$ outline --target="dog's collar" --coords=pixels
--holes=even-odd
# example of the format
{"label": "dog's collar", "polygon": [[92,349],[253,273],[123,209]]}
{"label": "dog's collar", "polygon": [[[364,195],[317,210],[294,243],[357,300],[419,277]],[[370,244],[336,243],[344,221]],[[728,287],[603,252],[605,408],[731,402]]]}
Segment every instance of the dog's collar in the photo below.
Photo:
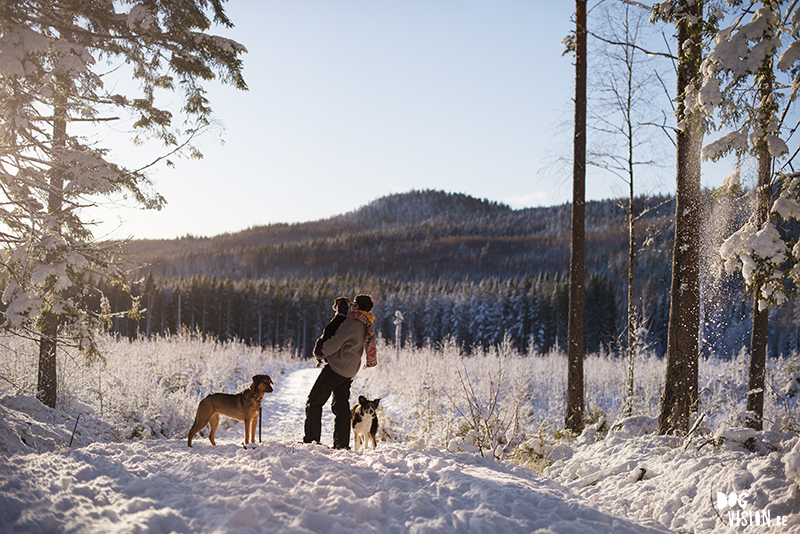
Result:
{"label": "dog's collar", "polygon": [[259,403],[261,402],[266,392],[264,392],[259,395],[259,390],[256,388],[251,387],[250,390],[252,391],[254,400],[255,400]]}

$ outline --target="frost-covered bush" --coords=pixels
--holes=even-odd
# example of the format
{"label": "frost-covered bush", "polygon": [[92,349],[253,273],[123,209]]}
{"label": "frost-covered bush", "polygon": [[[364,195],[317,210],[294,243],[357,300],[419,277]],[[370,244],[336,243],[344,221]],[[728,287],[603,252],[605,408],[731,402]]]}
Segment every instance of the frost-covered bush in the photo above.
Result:
{"label": "frost-covered bush", "polygon": [[[87,363],[70,350],[60,350],[58,354],[58,372],[60,385],[56,407],[66,412],[89,413],[111,424],[122,438],[174,437],[183,434],[194,418],[199,400],[208,394],[216,392],[236,393],[247,387],[253,375],[265,373],[275,377],[300,364],[287,352],[248,346],[239,342],[214,343],[189,334],[166,338],[139,339],[132,341],[102,338],[98,346],[106,362]],[[36,385],[37,346],[18,337],[2,337],[0,341],[0,378],[0,394],[34,394]]]}
{"label": "frost-covered bush", "polygon": [[[527,465],[546,464],[569,455],[577,437],[564,433],[567,355],[560,352],[519,354],[507,344],[488,351],[476,350],[468,355],[452,342],[436,347],[396,349],[379,340],[379,366],[358,373],[353,385],[352,396],[380,397],[381,439],[410,444],[422,448],[451,446],[457,450],[478,450]],[[129,340],[102,339],[99,345],[108,364],[88,364],[75,353],[64,349],[58,353],[59,390],[57,408],[70,413],[88,414],[113,426],[119,438],[181,437],[192,422],[199,399],[212,392],[235,393],[245,388],[254,374],[266,373],[279,380],[284,373],[311,365],[309,361],[294,359],[288,351],[255,348],[239,342],[217,343],[186,334],[167,338]],[[705,415],[701,432],[709,438],[721,429],[738,427],[746,406],[748,355],[743,350],[736,359],[708,358],[700,360],[700,412]],[[584,369],[586,415],[595,414],[598,424],[605,420],[611,436],[624,437],[618,430],[626,425],[618,421],[625,401],[624,377],[627,361],[612,354],[586,355]],[[800,404],[791,396],[795,374],[800,373],[795,358],[767,359],[767,387],[765,393],[765,422],[769,432],[797,431]],[[38,349],[35,343],[11,336],[0,337],[0,396],[35,395]],[[640,355],[635,368],[637,399],[632,416],[653,419],[657,417],[663,387],[664,361],[653,354]],[[471,409],[480,417],[470,419]],[[595,439],[602,439],[603,433],[597,431]]]}
{"label": "frost-covered bush", "polygon": [[458,417],[459,429],[457,436],[448,443],[448,449],[454,452],[461,450],[469,452],[479,452],[482,456],[489,455],[495,458],[501,458],[506,451],[514,447],[522,440],[524,433],[520,410],[528,385],[525,380],[510,381],[507,368],[513,355],[508,338],[502,346],[488,355],[482,355],[483,363],[483,371],[476,376],[471,376],[465,364],[458,372],[459,386],[455,391],[444,389],[444,393]]}
{"label": "frost-covered bush", "polygon": [[[576,438],[563,433],[566,398],[566,355],[561,352],[520,354],[511,350],[475,351],[469,356],[451,343],[440,347],[410,348],[398,352],[386,345],[379,347],[379,366],[357,376],[354,388],[368,396],[381,397],[382,420],[386,427],[386,439],[414,442],[417,446],[439,446],[456,450],[493,452],[520,463],[536,467],[569,455],[568,447]],[[612,354],[596,354],[584,358],[585,414],[595,414],[598,424],[602,417],[616,438],[639,434],[619,430],[638,420],[657,421],[660,398],[663,390],[664,360],[652,354],[639,355],[635,369],[636,400],[631,420],[619,421],[625,400],[624,383],[627,361]],[[700,411],[705,416],[697,432],[710,438],[720,429],[740,427],[741,414],[745,413],[749,356],[744,350],[734,359],[711,357],[699,361]],[[786,378],[793,376],[793,358],[767,360],[767,391],[765,397],[765,420],[774,431],[785,430],[787,420],[797,420],[797,405],[786,402],[784,393]],[[492,391],[497,393],[494,420],[477,419],[481,424],[472,424],[461,414],[470,414],[470,408],[492,407]],[[503,438],[490,443],[489,437],[494,434]],[[649,423],[649,432],[654,432],[657,425]],[[497,379],[502,368],[502,380]]]}

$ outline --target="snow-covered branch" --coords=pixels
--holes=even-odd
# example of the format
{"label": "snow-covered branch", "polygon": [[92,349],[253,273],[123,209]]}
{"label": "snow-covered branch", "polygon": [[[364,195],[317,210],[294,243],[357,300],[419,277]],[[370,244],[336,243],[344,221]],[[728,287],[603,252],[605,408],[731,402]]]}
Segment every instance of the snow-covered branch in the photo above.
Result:
{"label": "snow-covered branch", "polygon": [[[726,270],[730,273],[740,270],[748,287],[757,291],[759,310],[784,303],[788,290],[787,280],[797,280],[799,256],[779,228],[779,221],[797,218],[798,212],[792,208],[799,185],[790,177],[773,174],[776,161],[798,151],[800,147],[790,148],[788,142],[795,130],[785,128],[784,122],[795,100],[798,83],[793,67],[800,58],[800,47],[796,30],[800,15],[795,8],[797,1],[791,2],[783,17],[780,10],[785,2],[753,3],[736,13],[732,24],[716,32],[711,50],[701,67],[704,80],[694,105],[729,130],[703,148],[703,158],[716,161],[729,152],[740,156],[749,155],[759,158],[759,184],[783,183],[781,197],[769,208],[765,199],[763,215],[755,217],[725,241],[720,250]],[[726,191],[738,190],[739,172],[732,174],[735,184],[727,182],[722,189]],[[791,96],[787,98],[781,94],[781,87],[791,87]],[[779,82],[782,73],[788,74],[788,82]],[[783,166],[790,165],[793,154]]]}

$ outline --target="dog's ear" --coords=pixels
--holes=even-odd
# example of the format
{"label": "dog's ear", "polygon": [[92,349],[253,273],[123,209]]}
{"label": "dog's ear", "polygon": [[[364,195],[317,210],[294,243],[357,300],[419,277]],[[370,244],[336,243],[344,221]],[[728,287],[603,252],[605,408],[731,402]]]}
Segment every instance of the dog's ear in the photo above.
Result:
{"label": "dog's ear", "polygon": [[362,395],[360,395],[358,399],[360,405],[366,402],[368,400]]}
{"label": "dog's ear", "polygon": [[378,405],[381,399],[382,398],[378,398],[373,401],[376,407]]}

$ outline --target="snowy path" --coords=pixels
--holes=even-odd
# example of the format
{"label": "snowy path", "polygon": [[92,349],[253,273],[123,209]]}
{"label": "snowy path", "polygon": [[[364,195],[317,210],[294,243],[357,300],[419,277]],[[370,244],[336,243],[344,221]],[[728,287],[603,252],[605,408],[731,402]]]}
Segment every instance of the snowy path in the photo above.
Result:
{"label": "snowy path", "polygon": [[[319,370],[303,369],[278,378],[276,390],[264,405],[264,442],[247,449],[241,447],[241,428],[232,426],[214,448],[203,438],[190,450],[183,439],[142,441],[133,443],[96,443],[79,449],[0,457],[0,532],[137,533],[141,532],[216,533],[252,533],[451,532],[648,533],[665,531],[640,525],[602,513],[558,484],[527,469],[465,454],[454,455],[440,450],[419,451],[382,442],[376,451],[357,453],[301,443],[304,399]],[[329,410],[323,420],[332,420]]]}
{"label": "snowy path", "polygon": [[[272,377],[274,381],[274,391],[265,395],[262,404],[261,438],[263,442],[277,440],[289,443],[302,441],[304,431],[305,401],[312,386],[320,372],[320,368],[303,368],[281,376]],[[244,424],[223,417],[216,435],[217,444],[243,444]],[[321,439],[323,444],[331,445],[333,428],[333,416],[330,410],[330,399],[323,410]],[[210,446],[207,436],[208,427],[192,445],[199,447]],[[259,435],[257,430],[256,441]]]}
{"label": "snowy path", "polygon": [[[304,428],[305,410],[305,401],[312,386],[320,372],[320,368],[309,368],[295,371],[281,377],[276,377],[274,392],[265,396],[262,402],[262,440],[302,441]],[[330,400],[323,410],[322,442],[330,446],[332,441],[333,423],[333,416],[330,410]],[[243,424],[235,428],[243,437]]]}

